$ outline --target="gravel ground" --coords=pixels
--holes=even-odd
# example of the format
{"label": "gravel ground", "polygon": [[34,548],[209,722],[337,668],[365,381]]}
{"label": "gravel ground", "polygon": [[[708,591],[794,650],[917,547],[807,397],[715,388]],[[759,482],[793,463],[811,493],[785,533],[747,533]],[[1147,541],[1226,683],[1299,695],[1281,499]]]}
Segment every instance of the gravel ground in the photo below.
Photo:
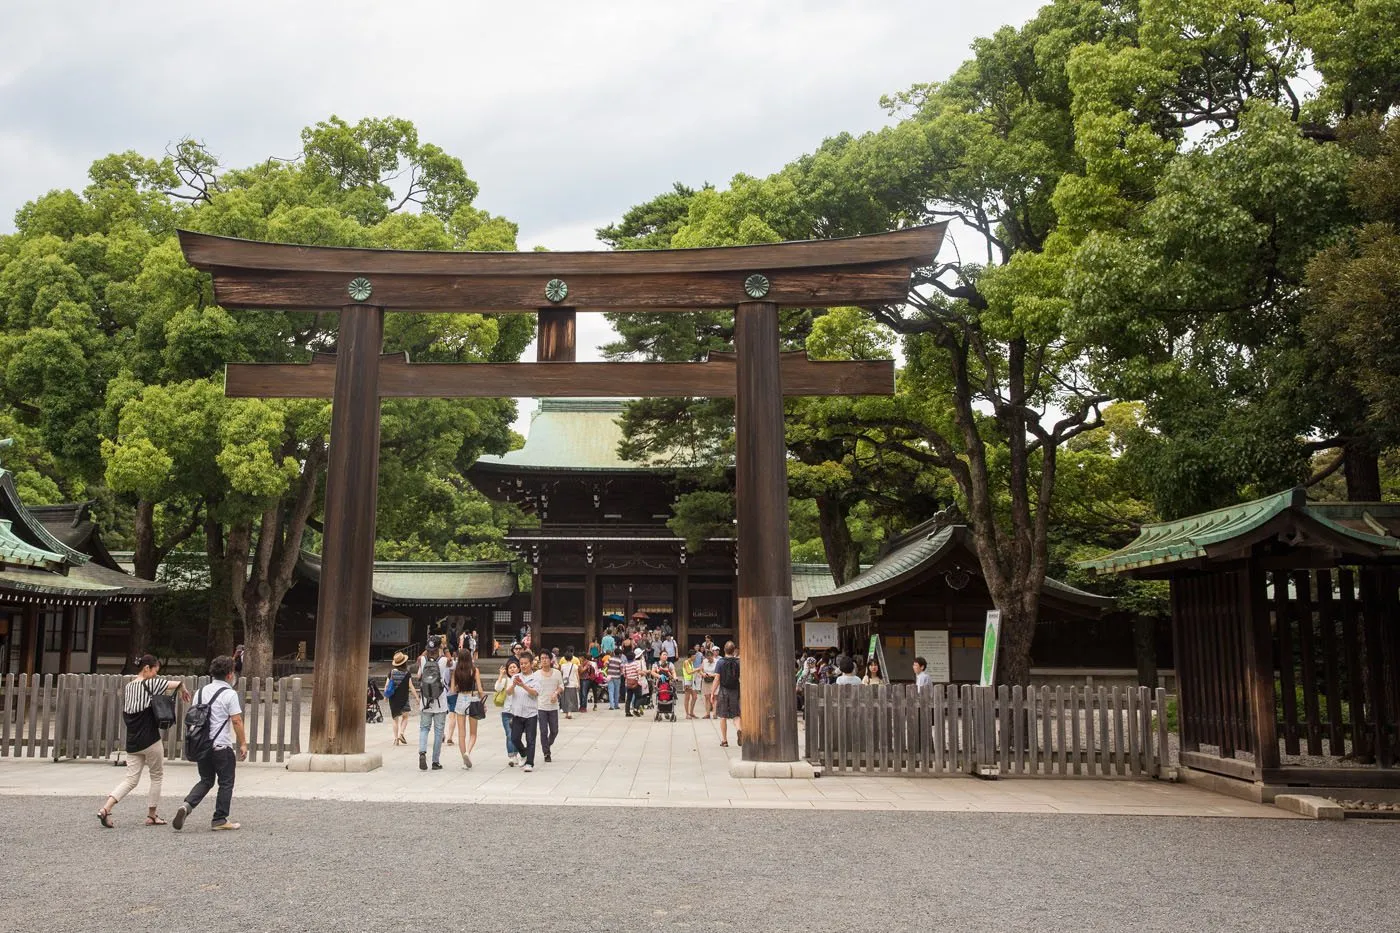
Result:
{"label": "gravel ground", "polygon": [[1339,931],[1400,929],[1400,889],[1393,883],[1400,858],[1400,827],[1395,824],[941,813],[909,815],[846,812],[647,810],[341,803],[234,799],[234,817],[245,824],[239,833],[210,833],[207,800],[182,833],[139,825],[142,800],[127,801],[115,832],[97,826],[94,799],[0,797],[5,857],[0,864],[0,930],[80,931],[134,929],[233,931],[529,930],[846,931],[937,929],[1044,931]]}

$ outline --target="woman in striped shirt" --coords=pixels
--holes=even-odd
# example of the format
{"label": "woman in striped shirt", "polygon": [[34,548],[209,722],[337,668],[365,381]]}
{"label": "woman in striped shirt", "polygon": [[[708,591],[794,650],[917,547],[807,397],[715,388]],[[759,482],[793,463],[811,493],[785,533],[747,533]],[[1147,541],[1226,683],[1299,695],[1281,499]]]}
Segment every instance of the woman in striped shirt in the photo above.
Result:
{"label": "woman in striped shirt", "polygon": [[137,662],[139,673],[123,690],[123,713],[126,735],[127,770],[124,779],[113,791],[96,815],[104,828],[115,828],[110,816],[113,808],[138,785],[143,770],[149,769],[148,812],[145,821],[146,826],[165,825],[165,821],[157,814],[163,780],[163,743],[159,725],[151,705],[153,696],[178,692],[187,703],[191,697],[180,681],[158,677],[160,663],[153,655],[145,654]]}

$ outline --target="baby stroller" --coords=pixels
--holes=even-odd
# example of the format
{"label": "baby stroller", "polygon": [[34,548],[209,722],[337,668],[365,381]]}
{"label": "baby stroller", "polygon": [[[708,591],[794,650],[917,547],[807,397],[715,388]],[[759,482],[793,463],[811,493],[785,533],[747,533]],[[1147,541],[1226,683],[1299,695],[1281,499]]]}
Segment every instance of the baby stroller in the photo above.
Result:
{"label": "baby stroller", "polygon": [[369,678],[367,687],[366,706],[366,724],[384,723],[384,717],[379,701],[384,697],[379,686],[374,678]]}
{"label": "baby stroller", "polygon": [[675,692],[671,677],[666,674],[662,674],[658,677],[655,689],[656,711],[654,721],[661,721],[663,718],[672,722],[676,722],[676,715],[674,711]]}

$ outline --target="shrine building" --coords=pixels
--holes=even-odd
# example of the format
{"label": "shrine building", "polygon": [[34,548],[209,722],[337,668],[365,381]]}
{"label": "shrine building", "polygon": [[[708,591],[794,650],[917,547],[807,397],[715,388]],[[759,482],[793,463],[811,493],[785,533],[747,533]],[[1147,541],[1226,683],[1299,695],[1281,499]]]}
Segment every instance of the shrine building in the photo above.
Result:
{"label": "shrine building", "polygon": [[[542,399],[529,427],[525,445],[502,456],[483,456],[468,470],[468,479],[489,499],[513,503],[538,520],[538,526],[510,528],[506,541],[520,555],[531,576],[532,593],[520,595],[516,611],[495,611],[492,637],[508,646],[523,624],[530,624],[536,645],[584,648],[608,625],[641,618],[655,628],[670,627],[685,648],[709,636],[718,644],[737,638],[736,543],[733,534],[708,539],[694,552],[666,526],[677,495],[695,488],[683,469],[624,460],[619,455],[623,399]],[[793,566],[793,598],[796,603],[832,590],[835,585],[825,564]]]}

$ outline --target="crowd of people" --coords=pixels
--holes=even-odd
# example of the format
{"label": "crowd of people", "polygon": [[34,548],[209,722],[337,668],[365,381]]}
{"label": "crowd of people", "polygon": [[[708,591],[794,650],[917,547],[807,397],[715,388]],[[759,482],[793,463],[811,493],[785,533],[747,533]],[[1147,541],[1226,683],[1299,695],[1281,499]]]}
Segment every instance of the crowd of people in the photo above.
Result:
{"label": "crowd of people", "polygon": [[551,762],[562,719],[605,709],[639,717],[654,709],[655,719],[718,719],[721,747],[729,747],[729,721],[735,721],[735,741],[742,743],[739,708],[740,662],[733,641],[719,647],[708,637],[683,655],[670,631],[618,626],[610,627],[581,654],[573,647],[532,649],[528,630],[522,632],[488,691],[479,667],[475,632],[432,637],[416,661],[403,652],[396,653],[387,679],[369,683],[366,714],[370,722],[382,721],[381,699],[387,699],[394,745],[409,745],[409,719],[415,705],[419,713],[418,746],[420,770],[440,770],[443,746],[456,746],[464,768],[472,768],[480,721],[487,718],[488,704],[499,712],[507,764],[532,773],[538,764]]}

